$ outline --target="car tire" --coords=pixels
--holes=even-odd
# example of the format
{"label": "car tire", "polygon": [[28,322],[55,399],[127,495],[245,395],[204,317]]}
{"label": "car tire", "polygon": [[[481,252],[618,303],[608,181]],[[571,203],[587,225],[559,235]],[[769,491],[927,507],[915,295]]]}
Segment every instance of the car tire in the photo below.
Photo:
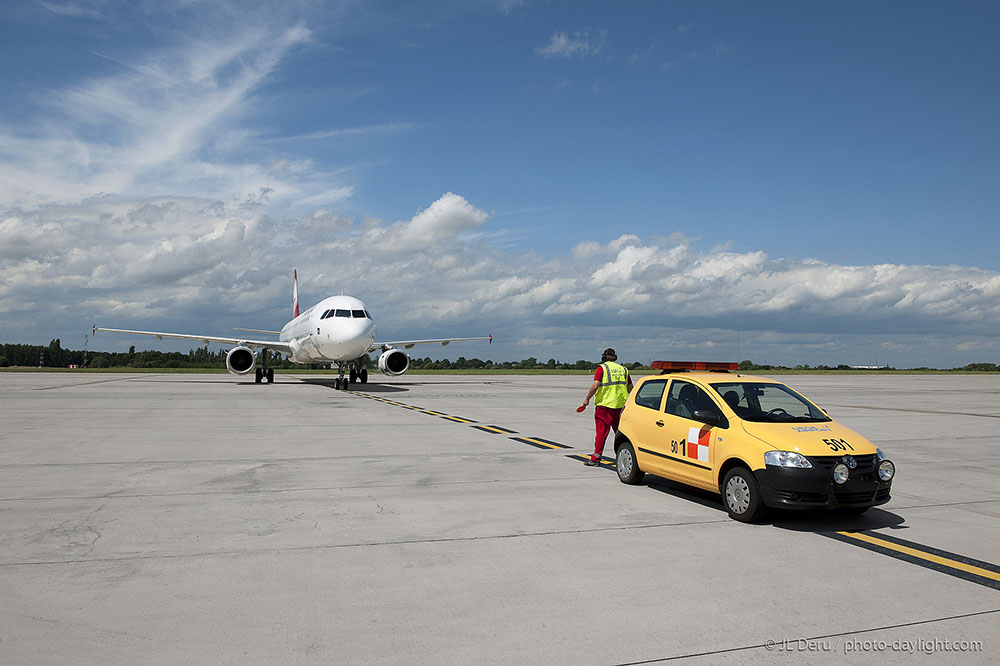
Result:
{"label": "car tire", "polygon": [[730,517],[738,521],[748,523],[753,522],[762,517],[766,508],[762,502],[760,488],[753,473],[745,467],[735,467],[727,473],[722,484],[721,490],[723,502]]}
{"label": "car tire", "polygon": [[630,443],[624,442],[617,451],[616,458],[616,469],[620,481],[626,484],[633,485],[639,484],[643,480],[645,473],[640,470],[637,463],[634,449]]}

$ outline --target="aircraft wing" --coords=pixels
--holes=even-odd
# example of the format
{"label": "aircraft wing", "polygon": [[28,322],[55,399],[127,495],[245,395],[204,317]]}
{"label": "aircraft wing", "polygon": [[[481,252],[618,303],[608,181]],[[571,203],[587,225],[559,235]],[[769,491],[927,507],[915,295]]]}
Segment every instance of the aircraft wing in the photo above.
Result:
{"label": "aircraft wing", "polygon": [[370,352],[391,347],[401,347],[409,349],[416,345],[427,344],[439,344],[445,346],[452,342],[478,341],[487,340],[492,343],[493,335],[486,337],[477,337],[459,338],[398,341],[374,342],[367,352]]}
{"label": "aircraft wing", "polygon": [[235,345],[241,345],[251,348],[259,348],[273,350],[285,353],[291,353],[290,345],[286,342],[253,340],[244,338],[235,338],[185,334],[104,328],[93,326],[93,332],[95,336],[98,331],[152,336],[160,340],[164,338],[184,339],[201,342],[205,344],[212,342]]}

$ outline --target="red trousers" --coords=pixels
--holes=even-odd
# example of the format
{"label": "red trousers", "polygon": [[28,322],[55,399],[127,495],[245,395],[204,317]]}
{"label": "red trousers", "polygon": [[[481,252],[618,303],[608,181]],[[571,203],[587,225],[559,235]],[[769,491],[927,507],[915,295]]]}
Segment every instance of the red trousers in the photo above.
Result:
{"label": "red trousers", "polygon": [[601,406],[595,406],[594,416],[596,429],[595,448],[594,454],[591,455],[591,459],[600,459],[603,453],[605,447],[605,443],[610,430],[617,432],[619,426],[620,416],[622,409],[614,409]]}

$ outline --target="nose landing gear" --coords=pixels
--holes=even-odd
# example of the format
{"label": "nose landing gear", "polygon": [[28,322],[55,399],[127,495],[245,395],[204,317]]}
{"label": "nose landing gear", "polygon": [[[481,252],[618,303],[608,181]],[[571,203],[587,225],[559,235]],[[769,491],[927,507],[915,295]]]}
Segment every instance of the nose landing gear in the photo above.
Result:
{"label": "nose landing gear", "polygon": [[368,370],[362,366],[360,360],[354,362],[350,367],[345,377],[345,371],[348,367],[349,363],[339,362],[335,364],[331,364],[331,369],[335,365],[339,371],[339,375],[334,384],[336,390],[349,390],[349,385],[359,382],[366,385],[368,378]]}

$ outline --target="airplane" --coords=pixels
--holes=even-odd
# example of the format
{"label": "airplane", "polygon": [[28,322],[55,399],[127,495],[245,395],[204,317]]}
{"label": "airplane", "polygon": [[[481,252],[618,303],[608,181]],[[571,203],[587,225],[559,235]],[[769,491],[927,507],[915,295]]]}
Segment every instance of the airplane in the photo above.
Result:
{"label": "airplane", "polygon": [[[211,342],[234,345],[226,355],[226,367],[230,373],[243,376],[255,370],[257,355],[255,349],[271,350],[285,354],[295,364],[329,364],[339,370],[335,385],[336,390],[346,390],[352,382],[368,383],[368,372],[364,365],[364,356],[379,349],[378,369],[386,376],[403,375],[409,368],[409,356],[398,347],[409,349],[416,345],[488,340],[491,344],[494,336],[458,338],[375,342],[375,321],[363,302],[356,298],[344,295],[328,297],[299,314],[297,269],[293,273],[293,318],[279,331],[233,328],[240,331],[278,336],[277,341],[106,328],[93,326],[93,333],[108,332],[154,336],[159,340],[166,338],[197,340],[207,345]],[[261,356],[261,367],[256,368],[255,383],[274,383],[274,368],[269,368],[266,353]]]}

